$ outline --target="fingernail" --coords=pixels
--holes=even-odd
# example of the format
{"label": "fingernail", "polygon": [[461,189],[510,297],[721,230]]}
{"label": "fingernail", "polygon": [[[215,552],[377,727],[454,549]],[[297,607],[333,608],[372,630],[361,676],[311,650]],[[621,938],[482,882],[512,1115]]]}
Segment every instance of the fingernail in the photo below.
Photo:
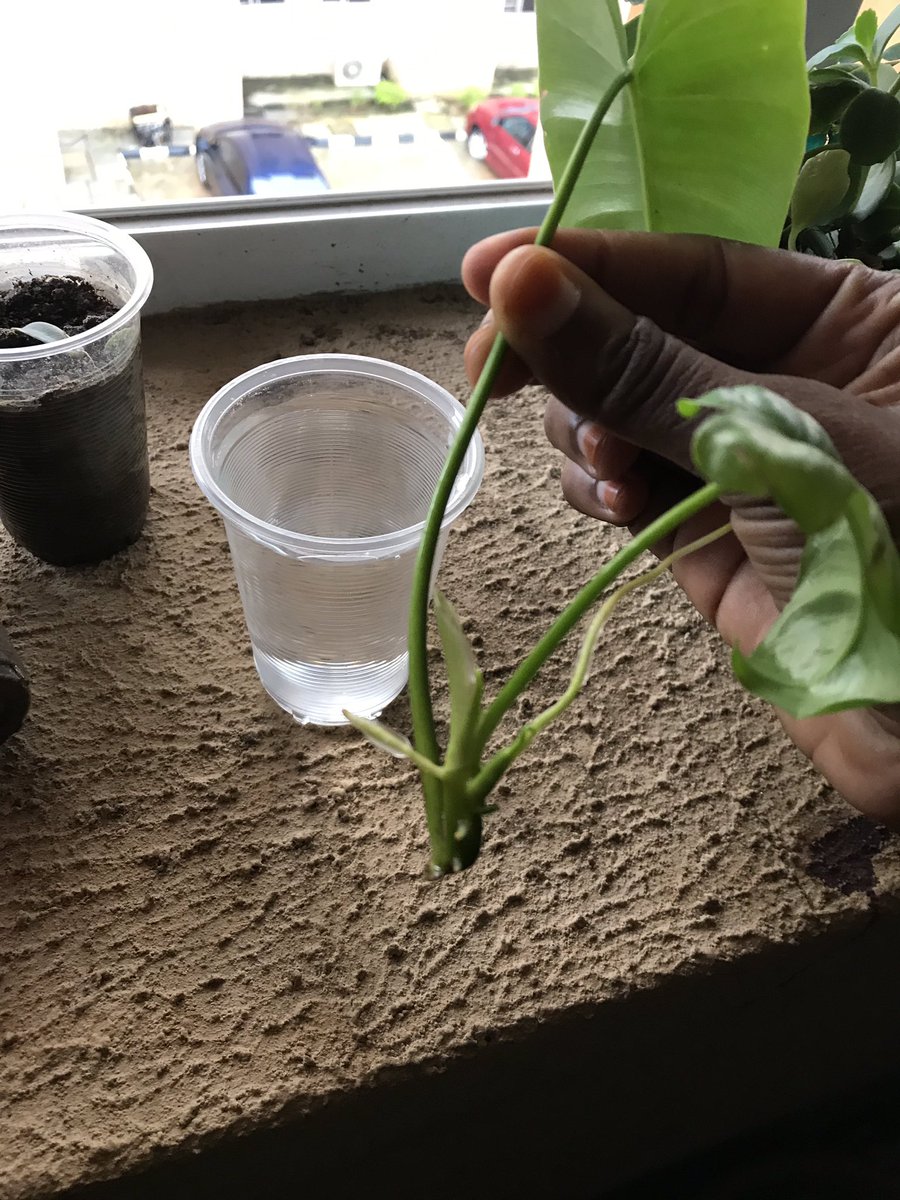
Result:
{"label": "fingernail", "polygon": [[621,495],[621,486],[604,481],[599,481],[595,489],[600,506],[610,515],[615,515],[618,507]]}
{"label": "fingernail", "polygon": [[593,422],[583,419],[576,429],[576,442],[581,456],[592,473],[596,468],[596,456],[602,437],[602,432]]}
{"label": "fingernail", "polygon": [[485,315],[480,324],[479,328],[483,328],[488,325],[492,324],[494,319],[492,311],[489,308]]}
{"label": "fingernail", "polygon": [[534,332],[539,336],[546,337],[551,336],[559,331],[573,315],[581,300],[581,289],[560,270],[557,274],[557,288],[547,296],[546,302],[542,309],[533,311],[530,323]]}
{"label": "fingernail", "polygon": [[503,286],[505,298],[503,302],[511,308],[512,318],[523,336],[538,338],[551,337],[562,329],[581,302],[581,291],[557,263],[550,262],[545,253],[535,254],[534,247],[527,246],[511,252],[509,269],[504,271],[501,263],[491,287],[499,276]]}

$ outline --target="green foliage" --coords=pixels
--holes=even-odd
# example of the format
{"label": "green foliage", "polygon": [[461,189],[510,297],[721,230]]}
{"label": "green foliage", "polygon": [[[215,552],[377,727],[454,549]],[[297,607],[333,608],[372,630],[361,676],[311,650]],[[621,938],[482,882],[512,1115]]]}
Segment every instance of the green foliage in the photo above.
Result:
{"label": "green foliage", "polygon": [[869,47],[860,42],[856,27],[849,29],[837,42],[819,52],[810,59],[808,64],[810,68],[840,65],[851,67],[858,64],[868,68],[870,64],[871,43]]}
{"label": "green foliage", "polygon": [[[543,123],[557,193],[536,242],[550,244],[564,212],[571,223],[714,234],[765,243],[776,241],[791,196],[796,235],[824,237],[820,224],[847,216],[870,229],[900,214],[900,190],[893,183],[893,150],[879,163],[862,163],[854,154],[872,158],[872,147],[842,146],[839,136],[848,111],[881,82],[881,56],[900,24],[900,8],[881,28],[865,13],[846,36],[814,60],[812,116],[827,146],[797,173],[810,120],[810,97],[802,55],[804,0],[709,0],[698,13],[699,0],[649,0],[632,46],[619,17],[618,0],[541,0],[538,11]],[[763,643],[747,657],[734,651],[734,671],[747,688],[799,716],[900,699],[900,562],[880,510],[843,467],[824,431],[809,417],[763,388],[724,389],[680,406],[688,417],[712,408],[692,439],[695,465],[708,482],[639,533],[578,593],[490,702],[483,702],[484,681],[458,615],[441,595],[434,600],[450,695],[450,728],[445,752],[439,748],[432,711],[426,634],[433,567],[443,519],[459,466],[504,361],[506,341],[497,335],[441,475],[423,533],[410,608],[410,698],[414,729],[413,743],[374,722],[346,715],[375,744],[416,764],[422,778],[434,876],[467,868],[478,855],[488,796],[511,764],[573,700],[583,684],[601,628],[620,599],[667,567],[672,559],[611,592],[590,625],[569,686],[560,698],[492,752],[488,748],[506,716],[544,664],[628,566],[727,490],[772,497],[808,536],[797,592]],[[677,552],[688,554],[724,532],[726,527]]]}
{"label": "green foliage", "polygon": [[[808,129],[808,93],[803,51],[805,6],[802,0],[732,0],[727,4],[706,4],[699,15],[697,0],[650,0],[643,14],[632,63],[634,77],[598,134],[566,215],[567,224],[714,234],[762,244],[778,244]],[[616,0],[553,0],[538,6],[542,119],[549,162],[555,179],[559,179],[580,131],[593,110],[597,95],[629,66],[628,46]]]}
{"label": "green foliage", "polygon": [[872,56],[874,43],[878,29],[878,23],[877,16],[874,10],[864,10],[859,15],[854,25],[854,33],[857,43],[862,47],[869,58]]}
{"label": "green foliage", "polygon": [[639,15],[628,22],[625,26],[625,32],[626,54],[630,60],[634,54],[637,46],[637,42],[640,29],[641,17]]}
{"label": "green foliage", "polygon": [[809,131],[811,135],[827,134],[833,126],[838,125],[850,102],[862,92],[866,91],[866,83],[846,70],[832,68],[811,72],[810,80],[811,117]]}
{"label": "green foliage", "polygon": [[[897,58],[896,48],[889,45],[900,29],[900,4],[879,27],[873,11],[862,12],[851,30],[808,61],[811,108],[808,150],[791,205],[791,220],[784,233],[782,244],[829,257],[850,257],[874,266],[895,267],[899,261],[892,241],[897,224],[893,207],[880,216],[881,205],[890,205],[900,146],[900,104],[895,95],[900,86],[900,78],[890,63]],[[809,169],[822,148],[828,151],[843,150],[851,157],[847,167],[849,185],[843,197],[836,201],[836,161]]]}
{"label": "green foliage", "polygon": [[791,201],[792,234],[790,248],[794,248],[796,241],[796,232],[814,226],[826,224],[839,214],[850,189],[850,155],[843,149],[825,150],[807,160],[800,170]]}
{"label": "green foliage", "polygon": [[864,90],[850,101],[840,121],[839,132],[841,146],[861,166],[872,166],[882,162],[895,152],[900,144],[900,102],[892,95],[871,87]]}
{"label": "green foliage", "polygon": [[683,415],[692,416],[705,407],[715,412],[701,425],[693,440],[693,457],[700,472],[725,490],[773,498],[807,536],[798,583],[792,597],[766,638],[749,656],[733,651],[735,677],[749,690],[796,717],[810,717],[854,707],[900,703],[900,557],[879,506],[844,467],[826,435],[814,421],[786,401],[761,388],[720,389],[698,401],[681,403]]}
{"label": "green foliage", "polygon": [[442,763],[423,755],[407,739],[375,721],[344,712],[348,720],[373,743],[395,757],[406,757],[420,770],[425,788],[426,810],[431,846],[430,874],[434,877],[465,869],[473,863],[480,850],[483,816],[493,811],[486,799],[514,761],[529,747],[534,739],[574,701],[586,681],[593,653],[604,626],[618,604],[634,590],[655,579],[675,562],[728,532],[728,525],[682,548],[654,568],[613,591],[588,627],[568,688],[558,700],[527,723],[502,747],[491,754],[487,748],[500,722],[549,657],[624,570],[644,552],[713,500],[719,490],[714,486],[700,489],[653,523],[623,549],[580,591],[490,704],[482,705],[483,677],[457,614],[443,596],[436,593],[435,606],[450,696],[450,724],[447,748]]}
{"label": "green foliage", "polygon": [[889,44],[900,29],[900,4],[891,12],[878,29],[874,41],[872,57],[874,62],[879,62],[889,57]]}
{"label": "green foliage", "polygon": [[862,238],[874,244],[883,244],[895,240],[900,229],[900,185],[892,181],[884,198],[873,212],[861,220],[858,227]]}
{"label": "green foliage", "polygon": [[407,105],[410,100],[409,95],[403,87],[394,81],[382,79],[376,84],[374,90],[374,100],[379,106],[391,109],[396,109]]}
{"label": "green foliage", "polygon": [[490,93],[481,88],[473,87],[469,87],[456,94],[453,98],[465,112],[476,106],[486,99]]}

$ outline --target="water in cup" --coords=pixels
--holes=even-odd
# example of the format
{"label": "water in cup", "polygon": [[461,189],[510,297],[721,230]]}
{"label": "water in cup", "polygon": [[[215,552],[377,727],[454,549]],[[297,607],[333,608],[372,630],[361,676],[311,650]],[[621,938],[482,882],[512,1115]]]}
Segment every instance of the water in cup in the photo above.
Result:
{"label": "water in cup", "polygon": [[[223,514],[258,673],[267,692],[300,722],[344,724],[343,710],[374,716],[402,690],[407,678],[406,640],[409,597],[422,523],[462,411],[455,401],[435,385],[401,368],[349,356],[329,356],[342,369],[282,373],[242,402],[221,406],[218,420],[199,421],[191,442],[195,473],[210,498],[228,497]],[[455,493],[454,516],[464,507],[480,481],[482,452],[476,444]],[[205,486],[203,452],[212,465],[216,493]],[[294,363],[320,362],[323,355]]]}

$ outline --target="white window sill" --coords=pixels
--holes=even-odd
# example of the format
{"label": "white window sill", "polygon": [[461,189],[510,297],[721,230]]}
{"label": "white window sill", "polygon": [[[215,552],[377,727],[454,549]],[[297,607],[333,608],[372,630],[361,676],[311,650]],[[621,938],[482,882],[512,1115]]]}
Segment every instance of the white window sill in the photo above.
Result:
{"label": "white window sill", "polygon": [[156,282],[146,311],[157,312],[224,301],[274,299],[332,291],[376,291],[458,279],[461,257],[475,241],[500,231],[539,224],[551,200],[550,185],[514,182],[469,189],[324,197],[312,202],[221,199],[186,205],[91,211],[135,237],[153,261]]}

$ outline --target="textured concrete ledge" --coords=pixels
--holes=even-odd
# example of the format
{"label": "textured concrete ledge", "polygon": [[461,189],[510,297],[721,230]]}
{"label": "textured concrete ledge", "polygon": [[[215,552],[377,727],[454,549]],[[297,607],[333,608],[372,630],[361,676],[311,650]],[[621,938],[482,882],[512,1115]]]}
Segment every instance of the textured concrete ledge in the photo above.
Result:
{"label": "textured concrete ledge", "polygon": [[[666,581],[635,598],[607,638],[585,697],[508,778],[477,869],[436,886],[423,880],[424,832],[414,776],[347,733],[300,729],[266,700],[253,671],[222,528],[192,484],[185,450],[197,409],[221,383],[260,362],[295,353],[339,350],[397,359],[466,396],[460,353],[477,314],[457,291],[435,291],[211,311],[150,321],[145,334],[154,488],[149,532],[139,546],[96,569],[60,572],[0,541],[0,615],[33,674],[33,713],[0,756],[0,1198],[26,1200],[65,1193],[105,1197],[293,1194],[402,1196],[583,1197],[688,1150],[900,1063],[898,940],[893,899],[900,891],[899,845],[842,808],[784,740],[769,713],[733,685],[723,651]],[[489,466],[482,494],[452,537],[442,579],[479,642],[490,685],[503,678],[565,599],[618,539],[568,510],[559,495],[557,463],[542,441],[539,393],[492,405],[485,427]],[[534,688],[534,705],[558,695],[569,665],[562,655]],[[399,727],[408,719],[402,700],[390,715]]]}

